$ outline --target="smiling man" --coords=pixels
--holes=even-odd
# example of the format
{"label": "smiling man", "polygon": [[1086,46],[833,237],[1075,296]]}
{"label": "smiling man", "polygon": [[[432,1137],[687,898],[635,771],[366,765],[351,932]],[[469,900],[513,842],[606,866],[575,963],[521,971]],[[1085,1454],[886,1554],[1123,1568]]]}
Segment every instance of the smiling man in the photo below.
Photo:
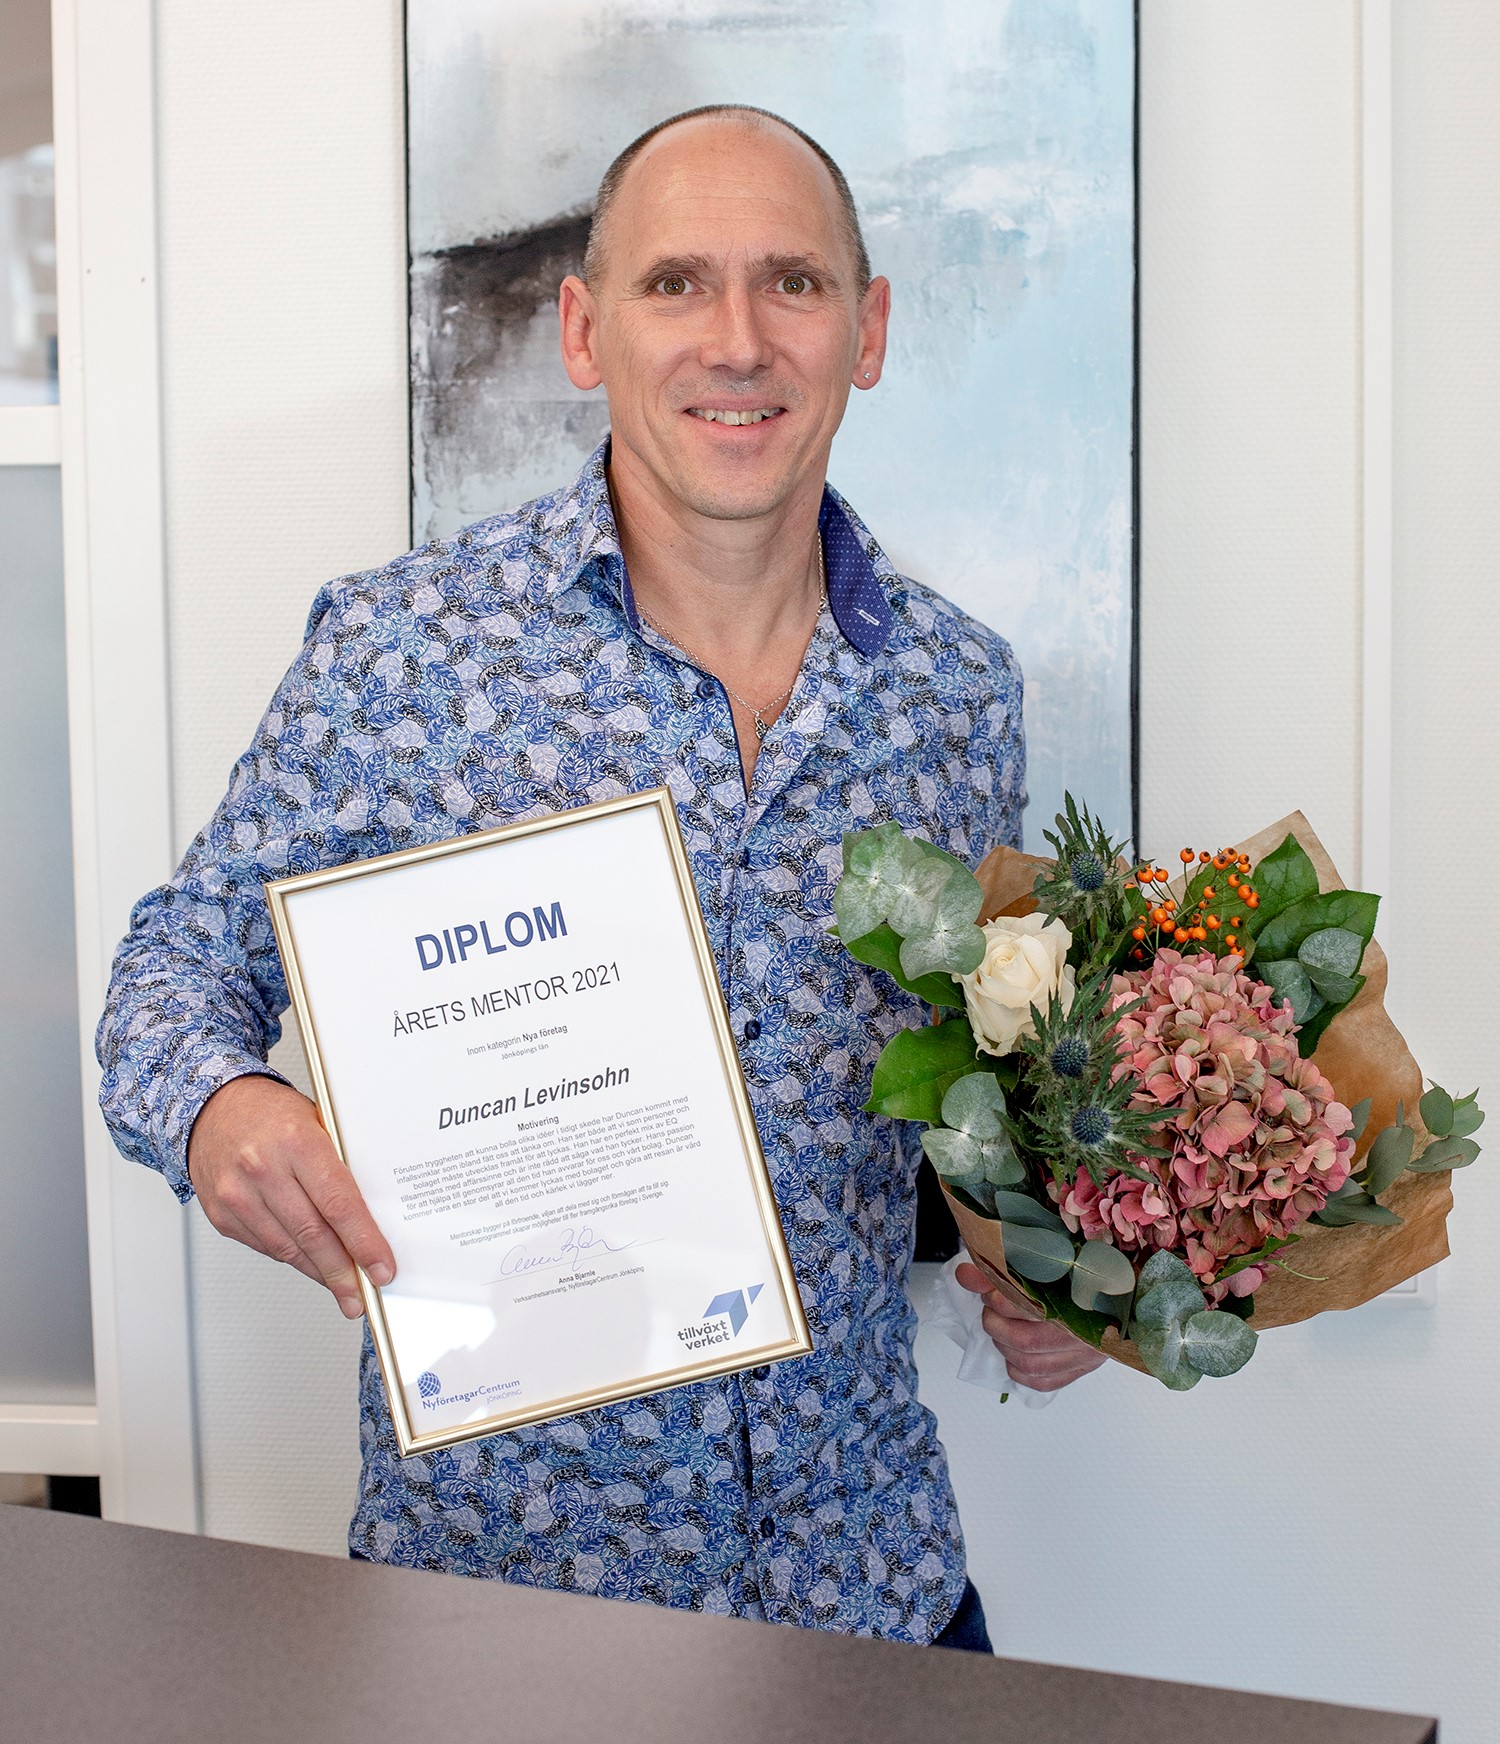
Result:
{"label": "smiling man", "polygon": [[[894,568],[824,475],[849,392],[880,380],[890,287],[872,276],[845,179],[819,147],[785,122],[752,109],[717,108],[676,117],[629,146],[603,179],[584,274],[560,287],[562,357],[575,385],[607,391],[612,435],[571,486],[323,590],[312,608],[306,646],[278,690],[218,809],[169,883],[141,900],[120,950],[98,1039],[103,1105],[122,1150],[160,1172],[222,1232],[326,1285],[348,1315],[360,1314],[354,1264],[388,1283],[394,1260],[306,1100],[265,1065],[288,997],[261,890],[263,881],[664,784],[674,796],[815,1346],[811,1356],[401,1460],[367,1333],[362,1364],[362,1480],[349,1546],[358,1557],[917,1642],[988,1648],[934,1420],[917,1399],[905,1285],[913,1239],[915,1151],[861,1105],[882,1044],[924,1013],[885,977],[852,961],[828,935],[843,832],[893,818],[972,862],[998,841],[1018,843],[1024,786],[1020,677],[1006,643]],[[1100,1360],[1062,1330],[1013,1319],[993,1296],[984,1320],[1019,1381],[1055,1389]]]}

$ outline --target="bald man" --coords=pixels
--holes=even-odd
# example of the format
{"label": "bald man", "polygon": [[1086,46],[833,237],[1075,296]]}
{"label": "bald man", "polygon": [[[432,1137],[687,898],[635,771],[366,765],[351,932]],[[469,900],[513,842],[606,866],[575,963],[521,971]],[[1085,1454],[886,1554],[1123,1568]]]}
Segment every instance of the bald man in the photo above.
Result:
{"label": "bald man", "polygon": [[[363,1477],[349,1542],[355,1557],[901,1640],[989,1649],[934,1420],[918,1400],[905,1284],[913,1243],[915,1146],[861,1107],[880,1047],[924,1014],[890,979],[841,952],[827,934],[844,832],[894,818],[972,863],[998,841],[1019,845],[1024,779],[1020,675],[1006,642],[891,566],[865,525],[824,479],[851,388],[873,389],[883,370],[891,289],[871,271],[846,179],[814,140],[761,110],[718,107],[672,118],[628,146],[602,181],[583,275],[560,286],[561,359],[576,387],[606,389],[611,437],[563,490],[321,590],[306,636],[220,806],[169,883],[141,900],[117,957],[98,1042],[105,1112],[122,1152],[158,1170],[223,1233],[325,1285],[349,1317],[362,1313],[354,1266],[388,1284],[395,1261],[306,1099],[265,1064],[289,999],[261,891],[266,881],[664,784],[672,788],[815,1347],[809,1356],[401,1460],[367,1330],[361,1380]],[[1100,1359],[1060,1328],[1015,1320],[990,1296],[985,1323],[1019,1382],[1064,1386]]]}

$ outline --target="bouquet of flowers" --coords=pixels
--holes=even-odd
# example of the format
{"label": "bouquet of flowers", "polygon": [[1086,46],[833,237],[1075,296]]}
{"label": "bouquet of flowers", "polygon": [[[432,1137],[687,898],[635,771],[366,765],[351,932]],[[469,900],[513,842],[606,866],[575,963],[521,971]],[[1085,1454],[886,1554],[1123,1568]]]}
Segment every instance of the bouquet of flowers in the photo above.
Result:
{"label": "bouquet of flowers", "polygon": [[998,848],[975,871],[892,822],[846,836],[835,928],[846,949],[936,1008],[933,1024],[894,1036],[876,1064],[868,1109],[923,1123],[922,1148],[937,1171],[965,1243],[998,1288],[1176,1391],[1239,1370],[1255,1351],[1257,1330],[1360,1304],[1445,1257],[1450,1174],[1479,1155],[1477,1093],[1457,1099],[1423,1078],[1383,1008],[1386,962],[1373,936],[1379,897],[1347,889],[1300,813],[1232,849],[1182,852],[1177,869],[1126,860],[1091,813],[1068,796],[1045,860]]}

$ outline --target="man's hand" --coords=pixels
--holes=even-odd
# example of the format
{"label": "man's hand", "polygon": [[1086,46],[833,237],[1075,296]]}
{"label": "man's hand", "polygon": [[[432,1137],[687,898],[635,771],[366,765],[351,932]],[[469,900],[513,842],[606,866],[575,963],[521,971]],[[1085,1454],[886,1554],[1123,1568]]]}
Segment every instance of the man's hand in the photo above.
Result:
{"label": "man's hand", "polygon": [[371,1218],[350,1172],[340,1161],[310,1101],[299,1092],[269,1077],[249,1074],[230,1081],[209,1098],[191,1129],[187,1172],[208,1219],[219,1232],[296,1269],[330,1289],[345,1316],[357,1319],[363,1312],[355,1270],[356,1261],[378,1286],[388,1284],[395,1276],[394,1255]]}
{"label": "man's hand", "polygon": [[1028,1313],[1005,1297],[978,1266],[968,1262],[957,1267],[955,1278],[962,1287],[984,1297],[983,1327],[1002,1355],[1011,1378],[1018,1384],[1040,1391],[1056,1391],[1102,1365],[1106,1357],[1056,1322],[1040,1318],[1035,1311]]}

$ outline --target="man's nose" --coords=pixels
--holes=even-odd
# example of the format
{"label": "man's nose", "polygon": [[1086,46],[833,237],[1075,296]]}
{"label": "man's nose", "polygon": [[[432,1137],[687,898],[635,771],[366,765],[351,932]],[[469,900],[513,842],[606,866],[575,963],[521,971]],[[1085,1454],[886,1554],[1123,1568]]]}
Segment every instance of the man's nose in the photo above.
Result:
{"label": "man's nose", "polygon": [[754,292],[746,285],[733,285],[725,288],[713,302],[708,329],[700,346],[700,361],[707,368],[727,369],[738,375],[747,375],[770,364],[773,354]]}

